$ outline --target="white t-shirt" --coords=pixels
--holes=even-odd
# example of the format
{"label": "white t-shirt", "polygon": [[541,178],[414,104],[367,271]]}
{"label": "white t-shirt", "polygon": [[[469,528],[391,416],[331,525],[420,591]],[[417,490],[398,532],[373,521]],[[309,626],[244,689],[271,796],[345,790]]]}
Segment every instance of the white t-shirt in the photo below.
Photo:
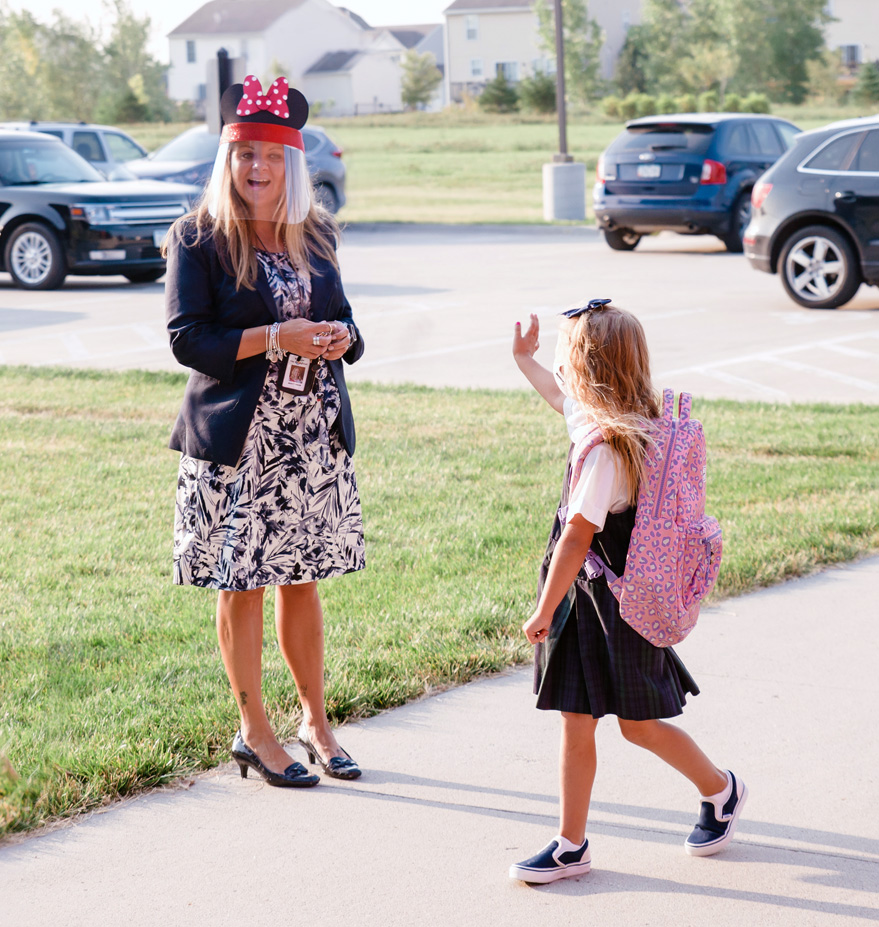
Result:
{"label": "white t-shirt", "polygon": [[[603,442],[591,450],[585,461],[579,478],[569,497],[565,521],[569,522],[575,514],[579,514],[602,531],[608,513],[617,514],[629,507],[628,496],[628,484],[619,454]],[[566,398],[564,404],[564,415],[570,438],[575,445],[582,441],[595,424],[574,400]]]}

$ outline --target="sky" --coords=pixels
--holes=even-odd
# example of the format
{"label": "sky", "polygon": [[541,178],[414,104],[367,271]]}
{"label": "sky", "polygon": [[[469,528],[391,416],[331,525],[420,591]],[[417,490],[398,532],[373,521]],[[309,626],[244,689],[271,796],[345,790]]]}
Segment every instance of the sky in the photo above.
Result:
{"label": "sky", "polygon": [[[374,26],[442,22],[442,12],[453,0],[344,0],[330,0],[339,6],[345,6]],[[152,53],[159,61],[168,62],[168,45],[165,35],[203,5],[204,0],[128,0],[136,16],[150,16],[153,29]],[[103,0],[7,0],[1,4],[17,10],[28,9],[38,19],[51,20],[53,8],[63,8],[67,15],[75,19],[87,19],[97,26],[106,16]]]}

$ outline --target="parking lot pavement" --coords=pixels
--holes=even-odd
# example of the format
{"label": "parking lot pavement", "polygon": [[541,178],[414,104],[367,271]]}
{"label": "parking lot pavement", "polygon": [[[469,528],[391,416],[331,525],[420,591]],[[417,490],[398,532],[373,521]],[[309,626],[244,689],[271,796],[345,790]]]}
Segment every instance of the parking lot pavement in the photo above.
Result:
{"label": "parking lot pavement", "polygon": [[[781,401],[879,402],[879,289],[864,287],[848,307],[834,311],[805,310],[789,300],[776,277],[753,271],[741,255],[729,255],[715,238],[664,234],[644,239],[635,252],[612,252],[594,229],[578,227],[456,227],[452,226],[355,226],[345,231],[340,257],[345,286],[367,344],[367,354],[349,373],[350,379],[516,389],[525,385],[509,354],[512,326],[534,312],[544,321],[542,360],[550,360],[555,342],[555,316],[560,309],[593,296],[608,296],[639,315],[647,331],[657,385],[686,389],[699,396]],[[33,293],[14,289],[6,276],[0,274],[0,363],[179,370],[167,346],[163,317],[163,283],[133,286],[113,278],[70,278],[60,291]]]}

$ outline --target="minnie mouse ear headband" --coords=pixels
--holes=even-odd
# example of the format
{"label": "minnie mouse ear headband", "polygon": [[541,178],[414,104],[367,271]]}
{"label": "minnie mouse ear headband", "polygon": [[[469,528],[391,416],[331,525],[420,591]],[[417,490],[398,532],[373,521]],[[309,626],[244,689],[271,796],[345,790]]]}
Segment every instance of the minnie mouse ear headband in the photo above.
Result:
{"label": "minnie mouse ear headband", "polygon": [[255,176],[248,184],[248,190],[237,190],[254,214],[241,218],[275,218],[290,224],[302,223],[307,215],[312,202],[311,183],[305,159],[301,129],[307,121],[309,106],[302,93],[290,87],[286,77],[279,77],[264,91],[258,78],[249,74],[243,82],[229,87],[222,96],[220,107],[224,125],[208,191],[208,209],[215,218],[222,209],[224,181],[230,144],[238,142],[267,143],[283,146],[285,175],[284,191],[286,202],[267,184],[264,192]]}
{"label": "minnie mouse ear headband", "polygon": [[602,308],[613,301],[609,298],[602,299],[591,299],[586,305],[569,309],[564,311],[560,314],[569,319],[574,319],[587,312]]}

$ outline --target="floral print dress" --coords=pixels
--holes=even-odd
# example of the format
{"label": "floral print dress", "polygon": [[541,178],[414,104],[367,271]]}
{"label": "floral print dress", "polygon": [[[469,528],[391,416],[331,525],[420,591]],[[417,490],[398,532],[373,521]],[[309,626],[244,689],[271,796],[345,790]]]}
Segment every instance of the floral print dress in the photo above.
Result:
{"label": "floral print dress", "polygon": [[[314,388],[306,395],[294,395],[280,389],[277,383],[285,360],[271,362],[239,462],[235,468],[182,455],[179,466],[174,533],[174,583],[235,591],[316,581],[364,568],[364,547],[361,508],[352,461],[333,426],[341,406],[339,393],[326,362],[319,360]],[[310,317],[311,279],[297,273],[286,255],[256,251],[283,319]]]}

